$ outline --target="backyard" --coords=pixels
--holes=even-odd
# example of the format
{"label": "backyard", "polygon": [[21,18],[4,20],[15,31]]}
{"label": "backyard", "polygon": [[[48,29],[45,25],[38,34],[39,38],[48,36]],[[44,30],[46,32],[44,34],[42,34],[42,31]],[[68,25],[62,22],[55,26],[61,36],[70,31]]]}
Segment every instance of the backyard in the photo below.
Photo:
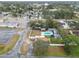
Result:
{"label": "backyard", "polygon": [[32,30],[30,37],[31,36],[39,36],[38,40],[39,39],[45,41],[49,41],[48,37],[40,37],[41,35],[41,31],[39,30]]}

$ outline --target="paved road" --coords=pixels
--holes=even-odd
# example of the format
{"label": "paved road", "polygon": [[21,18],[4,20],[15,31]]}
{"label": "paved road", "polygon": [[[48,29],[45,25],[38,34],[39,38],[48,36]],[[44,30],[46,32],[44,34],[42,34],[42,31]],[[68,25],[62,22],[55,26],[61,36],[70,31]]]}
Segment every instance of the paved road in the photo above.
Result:
{"label": "paved road", "polygon": [[[22,55],[19,57],[24,58],[33,58],[34,57],[33,54],[33,46],[32,42],[31,42],[27,39],[28,40],[24,40],[27,41],[28,45],[29,45],[28,49],[28,53],[27,51],[26,55]],[[28,27],[28,32],[30,30],[28,26],[28,22],[26,27]],[[24,19],[26,19],[25,16]],[[30,20],[26,21],[29,22],[29,21]],[[27,48],[27,47],[26,46],[26,48]]]}
{"label": "paved road", "polygon": [[1,56],[0,54],[0,57],[6,58],[7,56],[7,58],[12,57],[17,57],[17,53],[19,52],[19,48],[22,43],[23,40],[22,39],[24,33],[22,32],[20,33],[20,37],[18,41],[12,50],[5,54]]}
{"label": "paved road", "polygon": [[[19,40],[18,41],[12,50],[7,53],[3,55],[0,55],[1,58],[16,58],[20,57],[20,48],[23,43],[25,39],[23,38],[25,37],[27,32],[28,32],[29,29],[27,25],[28,25],[26,21],[26,28],[21,32],[19,32],[20,36]],[[24,19],[25,19],[25,18],[24,17]]]}

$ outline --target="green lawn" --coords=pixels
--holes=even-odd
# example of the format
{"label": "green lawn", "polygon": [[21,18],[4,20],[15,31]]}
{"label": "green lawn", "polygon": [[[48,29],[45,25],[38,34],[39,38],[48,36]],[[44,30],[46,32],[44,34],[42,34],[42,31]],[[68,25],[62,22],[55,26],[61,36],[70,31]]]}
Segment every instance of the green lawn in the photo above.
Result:
{"label": "green lawn", "polygon": [[65,42],[60,38],[55,38],[51,37],[49,38],[48,38],[50,42],[50,43],[57,44],[63,44]]}

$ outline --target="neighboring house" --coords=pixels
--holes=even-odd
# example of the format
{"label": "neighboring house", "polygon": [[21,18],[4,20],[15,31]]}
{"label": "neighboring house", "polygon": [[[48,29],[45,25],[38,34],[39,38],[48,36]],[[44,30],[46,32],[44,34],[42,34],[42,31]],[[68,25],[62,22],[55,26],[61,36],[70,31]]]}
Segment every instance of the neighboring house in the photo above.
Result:
{"label": "neighboring house", "polygon": [[49,9],[49,11],[57,11],[59,9]]}
{"label": "neighboring house", "polygon": [[69,25],[64,21],[60,21],[60,22],[64,29],[70,29]]}
{"label": "neighboring house", "polygon": [[55,21],[59,22],[60,24],[63,28],[64,29],[70,29],[70,27],[66,21],[68,20],[62,19],[56,19]]}
{"label": "neighboring house", "polygon": [[10,14],[10,12],[2,12],[2,15],[6,16]]}
{"label": "neighboring house", "polygon": [[74,14],[78,17],[79,17],[79,12],[75,11],[74,10]]}

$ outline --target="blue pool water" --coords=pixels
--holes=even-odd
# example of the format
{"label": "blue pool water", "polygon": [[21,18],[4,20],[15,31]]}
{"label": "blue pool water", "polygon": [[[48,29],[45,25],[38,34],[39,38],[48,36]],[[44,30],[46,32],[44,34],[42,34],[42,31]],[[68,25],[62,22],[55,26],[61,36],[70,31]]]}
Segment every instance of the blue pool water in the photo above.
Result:
{"label": "blue pool water", "polygon": [[51,31],[47,31],[45,32],[41,32],[42,35],[49,36],[53,35],[53,32]]}

